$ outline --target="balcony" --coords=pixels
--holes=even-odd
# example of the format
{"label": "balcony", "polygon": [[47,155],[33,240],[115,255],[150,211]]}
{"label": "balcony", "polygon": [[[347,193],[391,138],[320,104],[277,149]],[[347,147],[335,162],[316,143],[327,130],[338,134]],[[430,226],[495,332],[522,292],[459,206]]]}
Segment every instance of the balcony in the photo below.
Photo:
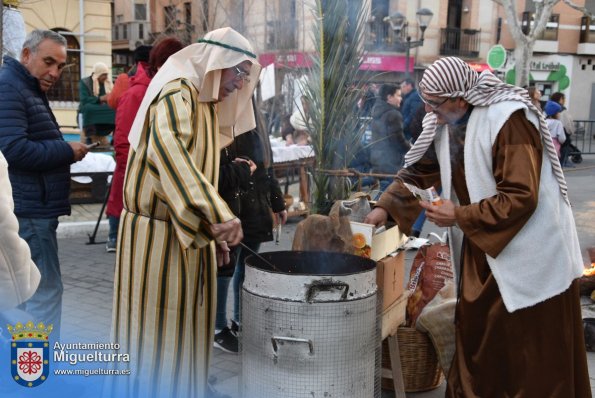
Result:
{"label": "balcony", "polygon": [[[409,35],[408,30],[409,26],[405,25],[398,34],[391,29],[390,25],[386,22],[372,18],[368,23],[365,33],[365,41],[364,45],[366,50],[370,52],[392,52],[401,53],[406,52],[406,40]],[[416,41],[420,38],[412,37],[412,40]]]}
{"label": "balcony", "polygon": [[150,25],[149,21],[132,21],[134,22],[117,23],[112,26],[112,48],[115,50],[123,50],[127,49],[131,51],[141,44],[145,44],[147,39],[149,39]]}
{"label": "balcony", "polygon": [[453,56],[457,56],[467,58],[479,58],[480,42],[480,34],[481,30],[469,29],[464,29],[448,27],[441,29],[440,44],[440,55]]}
{"label": "balcony", "polygon": [[391,45],[390,28],[388,24],[381,20],[377,20],[376,18],[372,17],[369,22],[366,30],[365,41],[365,49],[369,51],[387,51],[391,50]]}

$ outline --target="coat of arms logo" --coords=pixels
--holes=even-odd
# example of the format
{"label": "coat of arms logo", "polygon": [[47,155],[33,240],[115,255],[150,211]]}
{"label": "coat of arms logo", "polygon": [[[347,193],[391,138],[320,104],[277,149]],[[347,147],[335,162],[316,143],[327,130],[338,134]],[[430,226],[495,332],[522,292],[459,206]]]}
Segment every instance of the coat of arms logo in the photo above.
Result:
{"label": "coat of arms logo", "polygon": [[19,384],[26,387],[36,387],[45,381],[49,374],[49,362],[50,358],[49,349],[49,335],[53,329],[53,325],[46,325],[42,322],[35,325],[31,320],[24,325],[19,322],[13,327],[12,325],[7,325],[7,329],[12,334],[11,351],[11,371],[13,379]]}

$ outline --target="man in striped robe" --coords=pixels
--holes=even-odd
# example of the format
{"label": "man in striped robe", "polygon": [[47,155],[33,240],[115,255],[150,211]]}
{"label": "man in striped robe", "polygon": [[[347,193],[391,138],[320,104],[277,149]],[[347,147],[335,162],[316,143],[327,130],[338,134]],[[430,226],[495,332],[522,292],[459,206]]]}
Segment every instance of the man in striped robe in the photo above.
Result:
{"label": "man in striped robe", "polygon": [[240,222],[216,192],[220,149],[231,142],[232,136],[255,128],[251,100],[260,69],[250,44],[245,38],[230,28],[222,28],[209,33],[202,39],[171,56],[152,80],[134,121],[129,138],[131,144],[124,188],[124,207],[121,217],[115,275],[112,338],[113,342],[121,344],[119,352],[130,354],[130,363],[119,363],[118,368],[131,368],[131,376],[111,377],[105,385],[104,395],[111,397],[208,397],[207,380],[214,326],[217,266],[229,260],[228,247],[239,243],[243,236]]}
{"label": "man in striped robe", "polygon": [[[409,231],[421,208],[426,209],[428,220],[448,229],[453,263],[458,272],[459,289],[454,322],[454,355],[447,378],[446,396],[451,398],[516,397],[582,398],[591,396],[582,326],[578,279],[582,273],[583,263],[565,181],[545,120],[529,99],[526,90],[503,83],[488,71],[478,74],[459,58],[449,57],[438,60],[427,69],[418,87],[428,113],[424,119],[423,131],[405,158],[405,165],[365,221],[376,225],[384,223],[389,213],[404,231]],[[439,206],[417,202],[402,182],[425,188],[442,186],[443,204]]]}

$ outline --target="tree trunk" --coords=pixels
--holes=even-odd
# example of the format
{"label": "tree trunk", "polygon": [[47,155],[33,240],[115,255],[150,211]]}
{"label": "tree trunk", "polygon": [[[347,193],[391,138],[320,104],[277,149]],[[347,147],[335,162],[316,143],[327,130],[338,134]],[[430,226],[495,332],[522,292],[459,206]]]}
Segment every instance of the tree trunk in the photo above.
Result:
{"label": "tree trunk", "polygon": [[532,59],[534,40],[530,40],[528,41],[517,41],[517,45],[514,50],[515,64],[515,73],[516,71],[515,85],[520,87],[529,86],[530,67],[531,57]]}

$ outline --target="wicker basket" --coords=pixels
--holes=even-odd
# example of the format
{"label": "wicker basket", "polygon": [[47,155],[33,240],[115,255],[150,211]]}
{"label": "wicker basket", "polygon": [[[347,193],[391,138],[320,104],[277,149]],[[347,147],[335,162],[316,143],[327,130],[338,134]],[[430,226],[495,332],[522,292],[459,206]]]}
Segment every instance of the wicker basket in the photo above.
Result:
{"label": "wicker basket", "polygon": [[[443,382],[443,373],[438,360],[436,352],[427,334],[420,332],[413,328],[405,327],[402,326],[398,328],[397,337],[399,348],[402,372],[405,390],[407,392],[416,392],[425,391],[437,388]],[[382,350],[382,367],[386,369],[391,369],[388,344],[388,340],[384,340]],[[382,378],[382,388],[387,389],[393,389],[393,380],[388,378]]]}

